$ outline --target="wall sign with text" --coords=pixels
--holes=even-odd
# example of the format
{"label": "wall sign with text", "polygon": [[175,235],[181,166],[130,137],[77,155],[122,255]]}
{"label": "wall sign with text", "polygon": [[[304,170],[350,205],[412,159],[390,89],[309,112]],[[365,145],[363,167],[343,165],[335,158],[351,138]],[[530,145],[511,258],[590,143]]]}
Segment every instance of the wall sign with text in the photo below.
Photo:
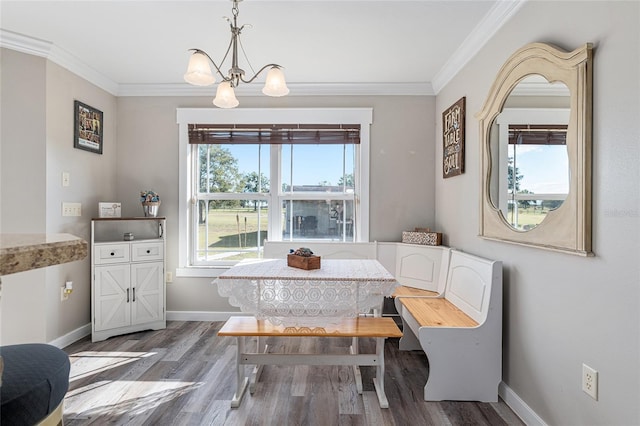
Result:
{"label": "wall sign with text", "polygon": [[446,178],[464,173],[464,154],[465,132],[465,102],[466,98],[463,97],[443,112],[443,178]]}

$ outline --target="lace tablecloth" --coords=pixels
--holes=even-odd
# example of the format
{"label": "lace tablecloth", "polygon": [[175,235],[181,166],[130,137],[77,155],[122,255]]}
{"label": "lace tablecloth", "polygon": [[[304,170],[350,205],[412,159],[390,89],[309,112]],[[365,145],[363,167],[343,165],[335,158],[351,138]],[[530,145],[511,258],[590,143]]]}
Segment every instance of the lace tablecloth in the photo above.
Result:
{"label": "lace tablecloth", "polygon": [[353,317],[381,307],[384,296],[390,296],[398,285],[396,280],[377,260],[365,259],[323,259],[319,269],[309,271],[287,266],[287,259],[263,259],[244,261],[239,263],[221,275],[213,282],[218,284],[218,291],[221,296],[229,298],[229,303],[240,308],[244,312],[251,312],[259,319],[266,319],[276,325],[295,326],[317,326],[326,325],[339,321],[339,317]]}

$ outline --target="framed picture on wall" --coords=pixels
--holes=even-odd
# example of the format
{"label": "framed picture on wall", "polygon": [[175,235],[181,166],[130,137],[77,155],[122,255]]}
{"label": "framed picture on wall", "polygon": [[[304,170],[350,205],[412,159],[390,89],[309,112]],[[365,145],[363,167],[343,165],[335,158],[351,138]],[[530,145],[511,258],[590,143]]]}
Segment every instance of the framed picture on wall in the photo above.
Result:
{"label": "framed picture on wall", "polygon": [[466,98],[463,97],[443,112],[443,179],[464,173],[465,124],[465,102]]}
{"label": "framed picture on wall", "polygon": [[99,154],[103,153],[103,112],[96,109],[79,101],[74,100],[74,148],[77,148]]}

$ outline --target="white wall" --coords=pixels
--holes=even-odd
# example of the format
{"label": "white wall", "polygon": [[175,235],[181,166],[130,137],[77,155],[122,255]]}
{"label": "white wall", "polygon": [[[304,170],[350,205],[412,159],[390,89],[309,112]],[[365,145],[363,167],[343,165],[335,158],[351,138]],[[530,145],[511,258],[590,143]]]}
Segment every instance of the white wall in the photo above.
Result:
{"label": "white wall", "polygon": [[[2,187],[1,200],[3,233],[69,233],[90,241],[89,219],[96,216],[98,200],[111,200],[115,198],[116,145],[115,97],[53,63],[37,57],[2,49]],[[29,342],[50,342],[90,323],[90,264],[88,256],[85,260],[2,277],[2,311],[0,318],[2,325],[2,344]],[[73,102],[75,98],[104,112],[104,147],[103,156],[73,148]],[[61,217],[62,201],[82,203],[82,217]],[[68,279],[74,281],[74,291],[66,302],[60,302],[60,289]],[[62,170],[71,174],[70,187],[62,187]]]}
{"label": "white wall", "polygon": [[[46,80],[46,61],[40,58],[21,54],[10,50],[0,49],[2,64],[1,82],[0,179],[1,213],[0,232],[23,233],[27,232],[42,233],[46,231],[46,188],[44,184],[46,168],[45,84]],[[0,301],[0,343],[5,344],[29,341],[44,341],[46,337],[45,322],[45,274],[43,269],[2,277],[2,297]]]}
{"label": "white wall", "polygon": [[[239,98],[242,107],[373,107],[373,122],[371,129],[370,240],[400,241],[402,231],[418,226],[434,226],[434,197],[434,98],[421,96],[349,97],[289,97],[285,98]],[[213,89],[210,97],[185,98],[139,97],[122,97],[118,99],[118,142],[117,185],[118,201],[123,202],[123,215],[140,215],[139,193],[140,189],[153,189],[162,196],[160,214],[167,217],[167,268],[175,274],[178,256],[177,233],[185,231],[177,229],[178,165],[178,127],[176,123],[176,107],[212,107]],[[174,283],[167,285],[167,311],[232,311],[225,298],[220,298],[210,278],[175,278]]]}
{"label": "white wall", "polygon": [[[47,233],[69,233],[90,241],[90,218],[98,216],[98,201],[112,201],[115,195],[117,143],[116,134],[116,98],[56,64],[48,61],[46,90],[47,164],[46,182],[47,200]],[[90,323],[90,255],[83,260],[45,269],[47,276],[47,342],[55,339],[80,327]],[[103,155],[73,148],[74,100],[78,100],[103,112]],[[63,202],[82,202],[82,217],[61,217],[61,206]],[[68,279],[73,281],[73,292],[65,302],[60,301],[60,289]],[[70,186],[62,187],[62,171],[70,173]]]}
{"label": "white wall", "polygon": [[[557,425],[640,425],[640,268],[640,194],[638,189],[640,158],[640,62],[640,2],[552,2],[530,1],[484,46],[467,66],[437,96],[436,111],[441,112],[462,96],[467,96],[466,158],[467,170],[463,176],[442,180],[440,166],[436,167],[436,228],[448,235],[450,245],[504,262],[505,307],[504,314],[504,381],[545,423]],[[593,202],[593,250],[596,257],[586,258],[485,240],[478,238],[480,161],[478,123],[474,116],[481,108],[495,75],[510,54],[528,42],[546,41],[571,51],[587,42],[594,43]],[[599,400],[595,401],[581,391],[581,366],[584,362],[599,371]],[[436,143],[436,158],[442,157],[442,147]],[[437,120],[436,139],[441,133],[441,123]]]}

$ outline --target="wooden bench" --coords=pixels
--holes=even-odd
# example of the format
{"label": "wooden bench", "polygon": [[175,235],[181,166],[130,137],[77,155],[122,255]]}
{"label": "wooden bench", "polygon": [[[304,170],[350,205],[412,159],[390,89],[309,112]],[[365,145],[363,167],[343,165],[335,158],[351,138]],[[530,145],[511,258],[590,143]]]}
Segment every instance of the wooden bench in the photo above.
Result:
{"label": "wooden bench", "polygon": [[448,265],[444,292],[434,297],[396,296],[396,304],[403,321],[403,336],[399,349],[408,350],[423,349],[429,361],[429,374],[424,393],[425,401],[458,400],[493,402],[498,401],[498,387],[501,380],[502,360],[502,264],[498,261],[491,261],[452,249]]}
{"label": "wooden bench", "polygon": [[[390,337],[401,337],[402,333],[391,318],[372,317],[342,318],[339,323],[323,328],[297,327],[288,327],[276,326],[267,321],[258,320],[253,317],[231,317],[218,332],[218,336],[232,336],[237,338],[236,372],[237,376],[237,387],[231,403],[232,409],[239,406],[247,388],[253,393],[263,365],[353,365],[358,393],[362,393],[362,380],[358,366],[376,366],[376,376],[373,381],[381,408],[388,408],[389,404],[384,391],[384,339]],[[349,354],[304,354],[270,353],[268,345],[261,345],[260,338],[269,336],[288,337],[352,337],[353,341]],[[358,349],[358,339],[362,337],[376,338],[376,354],[359,354]],[[258,337],[257,351],[249,352],[245,350],[245,337]],[[250,377],[246,375],[245,365],[255,365]]]}

